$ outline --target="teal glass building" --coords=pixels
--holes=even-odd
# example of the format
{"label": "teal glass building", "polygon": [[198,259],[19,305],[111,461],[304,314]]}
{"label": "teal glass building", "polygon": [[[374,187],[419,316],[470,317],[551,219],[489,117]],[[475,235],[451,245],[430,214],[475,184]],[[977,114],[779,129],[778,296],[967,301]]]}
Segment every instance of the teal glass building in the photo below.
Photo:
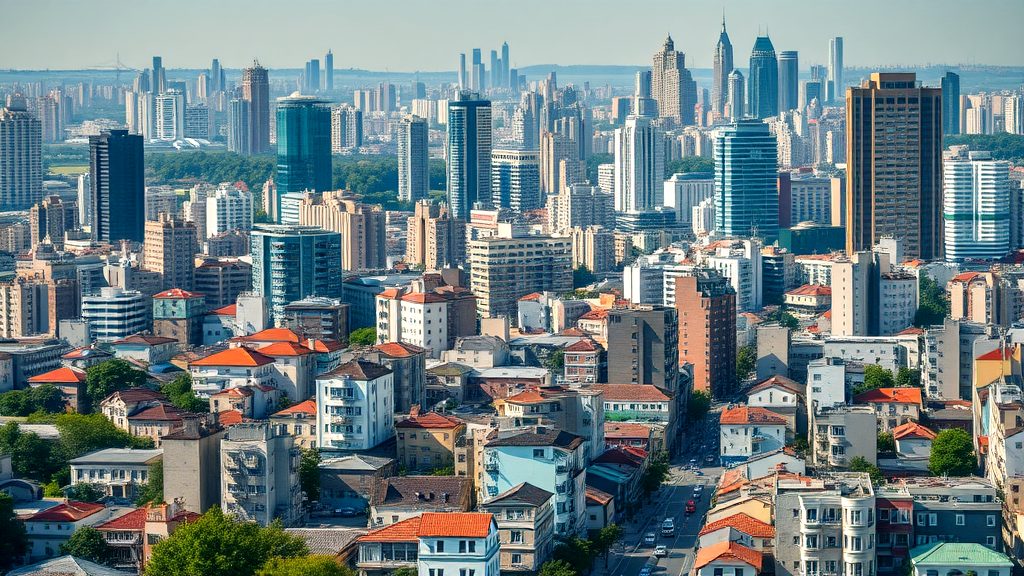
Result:
{"label": "teal glass building", "polygon": [[727,237],[747,237],[755,235],[772,241],[777,237],[779,228],[779,201],[778,197],[777,142],[775,136],[770,133],[768,125],[757,119],[746,119],[722,128],[715,142],[715,214],[716,234]]}
{"label": "teal glass building", "polygon": [[[301,192],[307,190],[322,192],[332,190],[331,139],[331,120],[328,102],[311,96],[295,95],[278,99],[276,122],[277,146],[277,172],[275,181],[278,199],[288,192]],[[278,205],[277,214],[282,213]]]}
{"label": "teal glass building", "polygon": [[760,35],[756,40],[750,57],[747,87],[749,103],[747,112],[751,116],[758,118],[766,118],[778,115],[779,111],[779,67],[774,47],[769,37]]}
{"label": "teal glass building", "polygon": [[264,296],[275,318],[280,318],[287,304],[311,296],[338,298],[342,297],[341,238],[339,233],[326,231],[318,227],[308,226],[257,225],[250,235],[251,245],[253,291]]}

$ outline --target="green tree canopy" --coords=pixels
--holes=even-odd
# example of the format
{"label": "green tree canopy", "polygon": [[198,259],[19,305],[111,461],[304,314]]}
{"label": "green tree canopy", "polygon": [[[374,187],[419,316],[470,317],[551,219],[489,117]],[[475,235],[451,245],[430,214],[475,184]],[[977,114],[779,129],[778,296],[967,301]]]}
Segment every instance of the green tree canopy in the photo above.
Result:
{"label": "green tree canopy", "polygon": [[66,493],[68,499],[71,500],[85,502],[97,502],[102,499],[105,495],[104,491],[97,486],[92,484],[82,482],[73,484],[69,487]]}
{"label": "green tree canopy", "polygon": [[897,372],[895,378],[895,386],[900,387],[921,387],[921,373],[919,369],[913,369],[905,367],[900,367]]}
{"label": "green tree canopy", "polygon": [[573,285],[574,289],[583,288],[595,282],[597,278],[594,273],[589,270],[586,266],[581,265],[573,271]]}
{"label": "green tree canopy", "polygon": [[100,402],[110,394],[123,389],[143,386],[146,382],[146,373],[136,369],[127,361],[119,359],[112,359],[95,365],[87,369],[86,384],[87,393],[93,409],[98,408]]}
{"label": "green tree canopy", "polygon": [[60,546],[60,554],[66,554],[101,564],[109,564],[112,559],[112,553],[103,534],[94,528],[87,526],[82,526],[73,533],[67,542]]}
{"label": "green tree canopy", "polygon": [[311,555],[291,558],[272,558],[260,569],[256,572],[256,576],[354,576],[354,572],[330,555]]}
{"label": "green tree canopy", "polygon": [[16,518],[14,511],[14,502],[12,497],[4,492],[0,492],[0,572],[4,572],[18,563],[28,550],[28,540],[24,523]]}
{"label": "green tree canopy", "polygon": [[308,501],[318,501],[320,498],[320,476],[319,467],[321,460],[319,450],[312,448],[303,449],[301,453],[299,475],[301,487],[306,494]]}
{"label": "green tree canopy", "polygon": [[694,390],[691,394],[687,406],[687,416],[689,421],[695,421],[704,417],[710,408],[711,402],[711,396],[709,392],[704,390]]}
{"label": "green tree canopy", "polygon": [[376,329],[373,327],[363,327],[352,331],[349,335],[349,341],[351,345],[372,345],[376,344]]}
{"label": "green tree canopy", "polygon": [[977,461],[975,455],[972,437],[964,430],[957,427],[940,431],[932,442],[929,464],[929,470],[933,475],[957,477],[972,475],[977,469]]}
{"label": "green tree canopy", "polygon": [[238,521],[224,514],[219,507],[213,507],[197,520],[180,526],[172,535],[154,546],[152,558],[146,568],[146,576],[184,576],[215,575],[252,576],[272,558],[293,558],[306,555],[308,551],[303,540],[288,534],[276,523],[268,527],[262,527],[255,523]]}
{"label": "green tree canopy", "polygon": [[61,414],[56,419],[56,427],[60,433],[59,448],[61,454],[64,458],[69,460],[100,449],[132,447],[137,448],[153,448],[153,441],[148,438],[135,437],[118,428],[101,414],[84,415],[80,414]]}
{"label": "green tree canopy", "polygon": [[52,413],[63,412],[65,404],[62,394],[55,386],[45,384],[40,386],[21,390],[13,390],[0,394],[0,416],[28,416],[36,412]]}
{"label": "green tree canopy", "polygon": [[583,574],[589,571],[593,564],[595,553],[591,542],[577,537],[573,537],[559,545],[554,549],[552,556],[553,560],[558,561],[562,561],[569,565],[577,574]]}
{"label": "green tree canopy", "polygon": [[549,560],[542,565],[538,576],[576,576],[580,573],[575,570],[572,565],[564,560]]}
{"label": "green tree canopy", "polygon": [[209,411],[209,401],[197,397],[192,388],[192,383],[191,374],[184,372],[173,380],[165,384],[161,388],[161,392],[166,395],[173,405],[183,410],[191,412],[200,413]]}
{"label": "green tree canopy", "polygon": [[891,371],[874,364],[869,364],[864,367],[864,382],[854,387],[853,391],[854,395],[858,394],[879,388],[890,388],[895,386],[895,381]]}
{"label": "green tree canopy", "polygon": [[919,307],[915,314],[914,325],[920,327],[942,324],[945,318],[949,314],[950,306],[944,287],[940,286],[931,278],[922,273],[919,280]]}
{"label": "green tree canopy", "polygon": [[594,552],[603,556],[607,568],[608,562],[608,555],[614,545],[623,537],[624,533],[622,528],[616,524],[612,523],[599,530],[592,540],[593,548]]}
{"label": "green tree canopy", "polygon": [[714,167],[712,158],[699,156],[688,156],[665,163],[665,179],[676,173],[707,172],[711,172]]}
{"label": "green tree canopy", "polygon": [[149,467],[148,482],[140,488],[135,502],[136,506],[142,506],[149,503],[159,503],[164,501],[163,492],[163,462],[161,460],[153,463]]}
{"label": "green tree canopy", "polygon": [[879,431],[877,437],[877,452],[891,452],[896,450],[893,434],[890,432]]}
{"label": "green tree canopy", "polygon": [[12,467],[16,476],[46,483],[50,481],[54,473],[60,470],[66,460],[58,454],[56,443],[42,439],[36,433],[23,431],[16,422],[9,422],[0,427],[0,454],[8,454],[12,456]]}
{"label": "green tree canopy", "polygon": [[849,464],[849,470],[855,472],[867,472],[871,479],[873,485],[881,485],[884,481],[884,477],[877,466],[869,462],[862,456],[857,456],[852,458]]}
{"label": "green tree canopy", "polygon": [[755,370],[757,358],[757,351],[755,346],[742,346],[737,350],[736,361],[736,376],[737,380],[742,381],[750,376]]}

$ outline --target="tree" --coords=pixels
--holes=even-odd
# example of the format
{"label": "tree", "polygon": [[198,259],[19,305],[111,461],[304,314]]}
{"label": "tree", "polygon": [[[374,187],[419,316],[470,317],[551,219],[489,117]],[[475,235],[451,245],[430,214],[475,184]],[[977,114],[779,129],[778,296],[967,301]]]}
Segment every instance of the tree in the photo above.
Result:
{"label": "tree", "polygon": [[577,289],[585,287],[595,282],[597,278],[594,273],[589,270],[586,266],[581,265],[573,271],[573,287]]}
{"label": "tree", "polygon": [[544,367],[556,374],[561,374],[564,369],[564,350],[559,349],[550,353],[544,362]]}
{"label": "tree", "polygon": [[601,529],[593,539],[593,548],[595,552],[604,556],[606,568],[608,564],[608,556],[611,549],[623,536],[623,529],[616,524],[612,523]]}
{"label": "tree", "polygon": [[88,526],[82,526],[73,533],[67,542],[60,546],[60,554],[66,554],[101,564],[109,564],[112,559],[112,552],[106,542],[105,536],[100,531]]}
{"label": "tree", "polygon": [[454,465],[450,464],[449,465],[437,467],[430,471],[429,475],[434,476],[454,476],[455,472]]}
{"label": "tree", "polygon": [[299,477],[301,486],[306,495],[308,501],[318,501],[320,497],[320,477],[319,466],[321,459],[319,451],[314,448],[302,449],[300,461]]}
{"label": "tree", "polygon": [[55,386],[45,384],[37,387],[20,390],[13,390],[0,394],[0,415],[7,416],[28,416],[36,412],[50,413],[63,412],[65,404],[62,393]]}
{"label": "tree", "polygon": [[60,433],[59,450],[62,456],[69,460],[100,449],[132,447],[137,448],[153,448],[153,441],[148,438],[135,437],[118,428],[102,414],[62,414],[56,418],[55,425]]}
{"label": "tree", "polygon": [[[579,573],[569,563],[564,560],[549,560],[542,565],[538,576],[577,576]],[[393,576],[398,572],[393,572]]]}
{"label": "tree", "polygon": [[941,324],[950,311],[950,305],[945,290],[929,276],[922,274],[919,280],[919,307],[915,314],[914,325],[920,327]]}
{"label": "tree", "polygon": [[105,495],[104,491],[95,485],[83,482],[72,484],[67,490],[66,495],[68,500],[87,502],[97,502],[102,499]]}
{"label": "tree", "polygon": [[756,347],[752,346],[742,346],[737,350],[736,363],[736,376],[738,381],[743,381],[753,373],[756,366],[757,354]]}
{"label": "tree", "polygon": [[854,387],[853,392],[856,395],[879,388],[890,388],[896,386],[892,372],[878,365],[870,364],[864,367],[864,382]]}
{"label": "tree", "polygon": [[376,344],[376,329],[373,327],[364,327],[352,331],[349,335],[349,341],[351,345],[364,345],[368,346]]}
{"label": "tree", "polygon": [[419,571],[415,568],[409,567],[403,567],[405,568],[400,568],[391,572],[391,576],[417,576]]}
{"label": "tree", "polygon": [[161,392],[166,395],[173,405],[183,410],[199,413],[209,411],[209,401],[197,397],[192,388],[192,381],[190,373],[184,372],[171,381],[165,384],[161,388]]}
{"label": "tree", "polygon": [[877,437],[877,452],[892,452],[896,450],[893,434],[890,432],[879,431]]}
{"label": "tree", "polygon": [[0,492],[0,572],[4,572],[20,562],[20,559],[28,552],[28,540],[24,523],[16,518],[14,511],[14,502],[12,497],[4,492]]}
{"label": "tree", "polygon": [[49,482],[56,471],[60,470],[66,460],[57,454],[56,446],[54,442],[43,440],[35,433],[22,431],[16,422],[9,422],[0,427],[0,454],[11,454],[13,471],[17,477],[25,478],[44,483]]}
{"label": "tree", "polygon": [[136,506],[142,506],[149,503],[159,503],[164,501],[163,492],[163,462],[161,460],[154,463],[149,466],[148,482],[140,488],[136,498]]}
{"label": "tree", "polygon": [[652,458],[643,478],[642,479],[643,489],[647,495],[659,489],[662,483],[668,478],[669,466],[667,455],[664,453],[660,453]]}
{"label": "tree", "polygon": [[256,572],[256,576],[354,576],[354,572],[346,566],[338,562],[334,557],[326,555],[311,555],[292,558],[271,558],[261,569]]}
{"label": "tree", "polygon": [[905,367],[900,367],[896,374],[894,382],[896,387],[921,387],[921,374],[919,369],[913,369]]}
{"label": "tree", "polygon": [[704,417],[710,408],[711,402],[711,397],[710,392],[703,390],[694,390],[690,395],[687,405],[687,417],[690,422],[695,421]]}
{"label": "tree", "polygon": [[146,373],[136,369],[127,361],[119,359],[112,359],[89,367],[86,371],[86,384],[87,394],[94,410],[102,400],[115,391],[136,387],[142,387],[146,382]]}
{"label": "tree", "polygon": [[932,444],[928,470],[935,476],[967,476],[973,474],[977,468],[977,464],[971,436],[965,430],[958,428],[951,428],[938,433]]}
{"label": "tree", "polygon": [[588,572],[593,565],[594,555],[593,547],[591,542],[577,537],[573,537],[555,548],[552,555],[553,560],[559,560],[564,562],[570,566],[577,574],[582,574]]}
{"label": "tree", "polygon": [[665,179],[676,173],[707,172],[711,172],[714,166],[712,158],[699,156],[688,156],[665,163]]}
{"label": "tree", "polygon": [[855,472],[867,472],[870,477],[873,484],[875,485],[879,485],[884,482],[884,477],[878,467],[870,463],[862,456],[857,456],[852,458],[849,465],[849,470]]}
{"label": "tree", "polygon": [[181,525],[171,536],[157,544],[153,549],[153,554],[146,568],[146,576],[171,576],[205,574],[230,574],[234,576],[252,576],[271,558],[293,558],[306,555],[308,551],[303,540],[286,533],[278,522],[264,528],[253,522],[241,522],[223,513],[219,507],[213,507],[195,521]]}

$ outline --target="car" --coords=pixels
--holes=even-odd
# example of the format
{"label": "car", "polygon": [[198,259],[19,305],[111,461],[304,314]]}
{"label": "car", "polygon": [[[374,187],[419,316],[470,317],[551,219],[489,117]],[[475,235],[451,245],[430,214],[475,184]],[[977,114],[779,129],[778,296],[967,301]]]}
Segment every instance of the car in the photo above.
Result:
{"label": "car", "polygon": [[666,557],[668,554],[667,547],[663,545],[659,545],[653,550],[653,555],[658,558]]}
{"label": "car", "polygon": [[700,500],[702,495],[702,491],[698,490],[695,488],[692,494],[692,498],[695,500]]}
{"label": "car", "polygon": [[655,545],[656,541],[656,536],[654,532],[650,532],[644,535],[643,544],[647,546],[651,546]]}
{"label": "car", "polygon": [[650,564],[645,564],[641,569],[639,573],[639,576],[650,576],[652,572],[653,568]]}
{"label": "car", "polygon": [[354,508],[348,507],[340,508],[334,510],[334,515],[345,518],[350,518],[355,517],[359,515],[358,511]]}
{"label": "car", "polygon": [[671,518],[666,518],[662,524],[661,530],[662,536],[669,537],[674,536],[674,520]]}
{"label": "car", "polygon": [[694,513],[696,510],[696,504],[694,500],[689,500],[686,504],[685,508],[685,512],[688,514]]}

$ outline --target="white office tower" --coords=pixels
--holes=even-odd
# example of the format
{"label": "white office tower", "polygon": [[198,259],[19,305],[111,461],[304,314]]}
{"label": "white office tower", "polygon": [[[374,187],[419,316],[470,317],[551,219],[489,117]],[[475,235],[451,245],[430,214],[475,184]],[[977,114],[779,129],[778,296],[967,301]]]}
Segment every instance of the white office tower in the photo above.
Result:
{"label": "white office tower", "polygon": [[728,99],[729,115],[730,120],[734,122],[745,117],[745,79],[742,73],[738,70],[733,70],[729,75],[728,79],[729,89]]}
{"label": "white office tower", "polygon": [[89,172],[79,175],[77,185],[77,193],[79,216],[79,222],[83,223],[83,229],[91,229],[92,215],[92,206],[91,181]]}
{"label": "white office tower", "polygon": [[1024,134],[1024,95],[1016,94],[1003,97],[1003,105],[1004,129],[1007,133],[1020,135]]}
{"label": "white office tower", "polygon": [[130,134],[140,134],[139,127],[139,101],[138,94],[132,91],[126,91],[124,95],[125,101],[125,122],[127,129]]}
{"label": "white office tower", "polygon": [[137,291],[128,291],[112,287],[101,287],[99,294],[83,295],[81,305],[82,317],[90,323],[90,338],[95,341],[109,342],[126,338],[131,335],[146,331],[150,328],[150,298]]}
{"label": "white office tower", "polygon": [[698,238],[712,234],[715,228],[715,209],[713,196],[702,201],[698,205],[693,207],[691,211],[691,217],[692,231]]}
{"label": "white office tower", "polygon": [[136,126],[137,133],[143,136],[143,140],[151,140],[155,138],[155,95],[149,92],[142,92],[137,94],[137,110],[138,118]]}
{"label": "white office tower", "polygon": [[714,192],[714,179],[712,173],[677,173],[664,182],[664,204],[666,208],[672,208],[675,212],[677,225],[684,228],[690,227],[693,208],[697,206],[707,199],[712,199]]}
{"label": "white office tower", "polygon": [[843,37],[833,37],[829,43],[829,58],[828,75],[826,91],[826,100],[830,102],[835,102],[845,99],[845,92],[843,76]]}
{"label": "white office tower", "polygon": [[963,150],[955,150],[947,154],[943,164],[943,209],[945,256],[948,261],[961,261],[972,259],[999,259],[1010,251],[1010,193],[1009,162],[995,161],[988,152],[968,152],[965,158]]}
{"label": "white office tower", "polygon": [[626,119],[624,126],[615,130],[614,146],[615,181],[614,190],[615,208],[616,212],[635,213],[651,211],[661,207],[663,203],[664,167],[664,140],[662,132],[654,125],[649,117],[631,116]]}
{"label": "white office tower", "polygon": [[42,128],[41,121],[28,111],[25,98],[19,95],[8,96],[6,108],[0,108],[0,211],[27,210],[42,199],[43,191],[42,185],[43,171],[41,160]]}
{"label": "white office tower", "polygon": [[427,122],[425,118],[413,115],[407,115],[400,121],[398,133],[398,198],[403,201],[412,202],[427,198],[429,189],[428,146],[428,133]]}
{"label": "white office tower", "polygon": [[206,237],[212,237],[228,231],[237,230],[248,231],[252,229],[253,217],[253,198],[250,191],[244,190],[227,183],[222,183],[213,194],[206,197]]}
{"label": "white office tower", "polygon": [[173,90],[155,97],[155,139],[165,141],[173,141],[184,138],[184,125],[185,103],[183,94]]}

